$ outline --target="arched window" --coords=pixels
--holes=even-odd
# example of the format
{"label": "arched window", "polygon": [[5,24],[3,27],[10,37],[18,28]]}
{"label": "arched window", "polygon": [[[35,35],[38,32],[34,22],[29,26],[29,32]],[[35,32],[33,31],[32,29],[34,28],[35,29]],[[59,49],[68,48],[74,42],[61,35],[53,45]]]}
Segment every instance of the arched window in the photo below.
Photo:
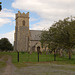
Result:
{"label": "arched window", "polygon": [[23,26],[25,26],[25,21],[23,20],[22,24],[23,22]]}

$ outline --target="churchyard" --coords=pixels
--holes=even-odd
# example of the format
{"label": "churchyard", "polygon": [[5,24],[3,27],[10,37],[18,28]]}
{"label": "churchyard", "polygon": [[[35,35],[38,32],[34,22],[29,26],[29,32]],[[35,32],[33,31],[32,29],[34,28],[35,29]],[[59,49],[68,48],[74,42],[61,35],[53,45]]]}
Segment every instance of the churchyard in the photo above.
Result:
{"label": "churchyard", "polygon": [[72,55],[72,59],[69,60],[68,57],[67,53],[65,56],[61,57],[58,55],[56,55],[56,61],[54,61],[54,56],[53,54],[49,54],[43,53],[39,55],[39,63],[38,60],[38,54],[34,52],[35,53],[28,54],[30,53],[20,52],[19,55],[19,63],[17,60],[17,52],[0,52],[0,75],[6,75],[4,74],[11,75],[61,75],[59,74],[64,75],[75,75],[75,56],[74,52]]}
{"label": "churchyard", "polygon": [[[38,61],[38,53],[36,52],[30,53],[32,54],[25,52],[19,52],[19,63],[25,62],[32,63],[37,63]],[[68,54],[66,54],[61,57],[57,54],[56,57],[56,62],[55,60],[56,63],[69,64],[75,64],[75,53],[73,51],[72,56],[72,57],[69,61],[68,56]],[[41,54],[39,54],[39,62],[54,62],[54,54],[48,54],[45,52]],[[18,63],[17,58],[18,55],[17,52],[0,52],[0,58],[3,56],[10,55],[12,58],[12,62],[14,63]],[[8,57],[4,58],[5,59]]]}

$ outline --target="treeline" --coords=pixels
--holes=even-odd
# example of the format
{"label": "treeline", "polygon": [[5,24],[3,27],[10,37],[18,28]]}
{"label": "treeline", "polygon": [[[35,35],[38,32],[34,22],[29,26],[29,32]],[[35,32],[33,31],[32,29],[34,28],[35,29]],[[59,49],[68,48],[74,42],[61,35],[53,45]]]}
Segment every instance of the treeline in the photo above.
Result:
{"label": "treeline", "polygon": [[69,59],[71,59],[72,51],[73,48],[74,50],[75,46],[75,18],[71,16],[72,17],[68,17],[63,20],[59,20],[59,21],[54,23],[49,29],[48,31],[44,30],[41,35],[41,42],[42,46],[48,46],[48,48],[52,51],[54,51],[54,56],[56,56],[56,52],[57,50],[61,50],[62,48],[63,52],[65,50],[69,51],[68,52]]}
{"label": "treeline", "polygon": [[12,45],[7,38],[1,38],[0,41],[0,51],[13,51],[13,46]]}

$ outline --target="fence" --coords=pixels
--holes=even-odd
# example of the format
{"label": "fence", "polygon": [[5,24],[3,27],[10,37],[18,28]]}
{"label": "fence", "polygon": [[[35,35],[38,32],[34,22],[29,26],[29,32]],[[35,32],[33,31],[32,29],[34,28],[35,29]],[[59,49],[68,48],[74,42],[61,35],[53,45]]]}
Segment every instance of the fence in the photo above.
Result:
{"label": "fence", "polygon": [[[19,52],[19,62],[38,62],[38,53],[36,52],[37,53],[34,52],[30,54],[31,53],[23,52]],[[47,62],[54,61],[54,54],[48,54],[45,52],[40,54],[39,55],[39,62]],[[61,57],[58,55],[56,55],[56,61],[63,61],[68,60],[68,55],[65,56],[67,57]],[[18,60],[18,53],[17,52],[13,52],[12,55],[13,55],[13,59],[16,63]]]}
{"label": "fence", "polygon": [[[38,53],[37,52],[35,53],[36,52],[31,53],[23,52],[19,52],[19,62],[38,62]],[[75,53],[73,52],[71,60],[69,60],[68,54],[65,53],[65,55],[61,57],[58,55],[56,55],[56,61],[58,61],[59,63],[59,61],[63,63],[65,62],[66,63],[75,64]],[[54,60],[54,54],[51,54],[44,52],[41,54],[39,54],[39,62],[53,62]],[[12,61],[13,63],[17,63],[18,61],[18,53],[16,52],[0,52],[0,56],[9,55],[13,56],[12,57]]]}

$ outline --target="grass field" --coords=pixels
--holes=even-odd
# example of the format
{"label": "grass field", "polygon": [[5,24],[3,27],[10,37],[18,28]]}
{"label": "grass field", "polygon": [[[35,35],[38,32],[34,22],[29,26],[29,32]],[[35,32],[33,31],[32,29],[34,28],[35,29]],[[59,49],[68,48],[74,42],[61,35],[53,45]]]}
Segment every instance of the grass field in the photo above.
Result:
{"label": "grass field", "polygon": [[[56,60],[57,61],[54,61],[54,57],[53,54],[48,54],[48,55],[45,53],[40,54],[39,58],[40,58],[39,64],[38,61],[38,54],[36,53],[29,54],[27,53],[20,53],[22,52],[19,53],[20,57],[19,59],[20,59],[19,63],[17,60],[17,52],[0,52],[0,59],[4,58],[2,59],[4,60],[0,61],[0,75],[2,75],[7,72],[7,75],[9,74],[9,75],[13,74],[14,75],[26,75],[24,74],[29,75],[75,75],[75,56],[73,53],[72,58],[71,60],[68,59],[68,55],[67,54],[64,58],[63,56],[62,58],[57,55]],[[7,62],[9,57],[13,57],[11,58],[12,60],[12,64],[13,62],[14,66],[10,64],[9,63],[7,67]],[[12,66],[12,70],[11,68]]]}
{"label": "grass field", "polygon": [[[70,64],[75,64],[75,55],[73,53],[72,58],[71,60],[69,60],[67,54],[66,57],[61,57],[57,56],[56,59],[56,61],[54,61],[54,55],[53,54],[49,54],[43,53],[39,55],[39,62],[52,62],[57,63]],[[29,53],[24,53],[20,52],[19,55],[19,62],[34,62],[32,63],[38,62],[38,54],[37,53],[27,54]],[[17,58],[17,52],[0,52],[0,58],[5,55],[11,55],[12,57],[12,62],[14,63],[18,63]]]}

